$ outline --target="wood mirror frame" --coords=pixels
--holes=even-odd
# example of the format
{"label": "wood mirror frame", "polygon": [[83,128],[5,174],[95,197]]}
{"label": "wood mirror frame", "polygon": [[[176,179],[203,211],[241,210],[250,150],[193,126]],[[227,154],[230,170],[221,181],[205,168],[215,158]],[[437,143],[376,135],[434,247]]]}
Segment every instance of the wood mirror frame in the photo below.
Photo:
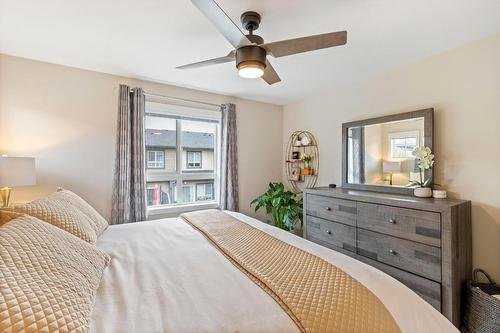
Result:
{"label": "wood mirror frame", "polygon": [[[348,134],[349,128],[370,125],[417,118],[424,118],[424,145],[434,151],[433,147],[434,115],[434,109],[432,108],[419,110],[379,117],[345,123],[342,124],[342,187],[347,189],[364,190],[389,193],[412,195],[413,193],[414,187],[391,186],[385,185],[360,184],[348,183],[348,164],[347,154]],[[433,179],[433,171],[431,169],[425,171],[426,178]]]}

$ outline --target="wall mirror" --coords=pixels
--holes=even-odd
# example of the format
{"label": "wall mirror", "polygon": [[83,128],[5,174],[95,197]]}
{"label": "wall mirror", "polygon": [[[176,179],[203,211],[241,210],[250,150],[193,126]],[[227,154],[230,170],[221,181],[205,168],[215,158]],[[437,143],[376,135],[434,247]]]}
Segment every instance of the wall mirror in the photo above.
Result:
{"label": "wall mirror", "polygon": [[[420,179],[419,169],[412,153],[415,148],[425,146],[433,149],[433,108],[346,123],[342,124],[342,184],[344,188],[376,191],[403,194],[412,194],[415,186],[413,182]],[[432,168],[423,175],[425,179],[432,179]]]}

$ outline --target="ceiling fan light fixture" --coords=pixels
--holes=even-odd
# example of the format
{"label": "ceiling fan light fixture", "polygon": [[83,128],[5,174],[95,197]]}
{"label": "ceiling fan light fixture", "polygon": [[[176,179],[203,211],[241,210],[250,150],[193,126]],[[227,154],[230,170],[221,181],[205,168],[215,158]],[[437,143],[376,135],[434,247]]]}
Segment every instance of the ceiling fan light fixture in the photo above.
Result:
{"label": "ceiling fan light fixture", "polygon": [[245,35],[214,0],[190,0],[219,31],[235,49],[225,56],[197,62],[177,67],[179,69],[187,69],[231,62],[235,60],[236,67],[240,76],[246,78],[262,78],[267,84],[271,85],[281,81],[279,76],[267,58],[268,54],[276,58],[343,45],[347,43],[347,31],[341,31],[308,36],[266,43],[262,37],[253,33],[258,29],[261,22],[261,17],[259,13],[252,11],[244,12],[240,17],[243,28],[249,32]]}
{"label": "ceiling fan light fixture", "polygon": [[259,78],[263,76],[265,67],[265,64],[255,61],[247,61],[239,63],[238,66],[238,75],[244,78],[251,78],[249,79]]}

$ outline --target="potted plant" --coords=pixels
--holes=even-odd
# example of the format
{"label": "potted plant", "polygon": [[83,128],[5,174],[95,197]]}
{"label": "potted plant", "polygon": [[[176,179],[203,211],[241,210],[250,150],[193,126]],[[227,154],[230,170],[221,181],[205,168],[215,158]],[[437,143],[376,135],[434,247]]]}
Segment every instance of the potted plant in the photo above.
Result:
{"label": "potted plant", "polygon": [[420,180],[412,183],[417,186],[414,190],[414,195],[418,197],[432,197],[432,179],[430,178],[426,180],[425,177],[425,170],[432,169],[434,162],[434,155],[429,147],[418,147],[411,153],[415,156],[419,168]]}
{"label": "potted plant", "polygon": [[303,200],[294,193],[290,191],[285,190],[284,184],[280,182],[270,183],[267,192],[254,199],[251,203],[251,205],[256,204],[255,209],[256,213],[260,208],[265,207],[267,214],[271,216],[272,224],[282,229],[289,231],[294,231],[296,223],[300,221],[300,226],[302,226],[303,216]]}
{"label": "potted plant", "polygon": [[304,153],[301,157],[301,159],[304,163],[304,167],[302,171],[302,174],[305,175],[311,175],[313,174],[313,170],[310,165],[310,163],[314,157],[314,155],[310,153]]}

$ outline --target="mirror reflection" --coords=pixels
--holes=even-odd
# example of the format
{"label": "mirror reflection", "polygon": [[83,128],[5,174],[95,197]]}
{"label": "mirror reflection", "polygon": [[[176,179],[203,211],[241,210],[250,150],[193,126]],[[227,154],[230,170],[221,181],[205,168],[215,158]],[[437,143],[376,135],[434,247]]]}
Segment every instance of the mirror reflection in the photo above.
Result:
{"label": "mirror reflection", "polygon": [[416,148],[424,145],[424,117],[349,128],[347,146],[347,183],[390,186],[413,187],[412,181],[418,181],[420,176],[418,166],[412,153]]}

